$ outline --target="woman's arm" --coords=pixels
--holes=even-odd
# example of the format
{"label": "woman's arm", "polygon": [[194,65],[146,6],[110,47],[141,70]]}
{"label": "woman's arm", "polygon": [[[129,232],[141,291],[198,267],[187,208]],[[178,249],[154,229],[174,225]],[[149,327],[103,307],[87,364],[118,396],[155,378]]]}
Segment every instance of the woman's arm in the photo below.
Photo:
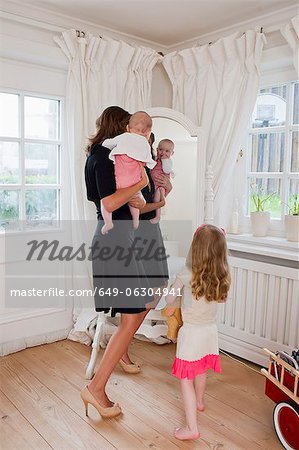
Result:
{"label": "woman's arm", "polygon": [[[167,305],[164,309],[164,315],[168,317],[172,316],[174,314],[176,309],[180,307],[180,302],[182,294],[183,283],[182,282],[179,278],[176,278],[174,282],[171,286],[169,290],[169,294],[167,295],[165,300],[166,300]],[[168,306],[168,305],[172,305],[173,306]]]}
{"label": "woman's arm", "polygon": [[140,214],[142,214],[150,212],[160,208],[164,206],[165,206],[165,200],[161,200],[163,201],[152,203],[146,203],[146,205],[141,209],[140,210]]}
{"label": "woman's arm", "polygon": [[101,199],[106,210],[111,213],[119,208],[125,204],[139,191],[145,187],[148,183],[148,178],[146,173],[142,164],[141,163],[142,171],[142,176],[141,180],[137,183],[131,186],[124,188],[119,189],[112,194],[108,196]]}
{"label": "woman's arm", "polygon": [[164,174],[155,174],[155,172],[154,171],[151,175],[154,181],[166,190],[166,196],[172,189],[172,185],[168,177]]}
{"label": "woman's arm", "polygon": [[167,304],[173,304],[178,296],[182,296],[182,289],[184,285],[182,281],[178,278],[176,278],[174,282],[171,286],[169,290],[169,292],[165,299]]}

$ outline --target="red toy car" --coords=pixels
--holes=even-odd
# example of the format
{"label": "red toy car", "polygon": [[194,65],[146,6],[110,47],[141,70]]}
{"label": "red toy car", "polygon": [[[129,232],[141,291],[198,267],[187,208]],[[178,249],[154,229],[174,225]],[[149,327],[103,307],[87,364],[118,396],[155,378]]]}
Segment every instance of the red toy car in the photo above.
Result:
{"label": "red toy car", "polygon": [[261,371],[266,377],[265,392],[268,397],[276,403],[273,412],[273,424],[278,438],[284,448],[288,450],[299,450],[299,401],[298,392],[299,388],[298,384],[299,374],[298,366],[296,362],[292,365],[286,362],[284,355],[277,355],[264,348],[265,353],[269,356],[269,363],[268,370],[262,368]]}

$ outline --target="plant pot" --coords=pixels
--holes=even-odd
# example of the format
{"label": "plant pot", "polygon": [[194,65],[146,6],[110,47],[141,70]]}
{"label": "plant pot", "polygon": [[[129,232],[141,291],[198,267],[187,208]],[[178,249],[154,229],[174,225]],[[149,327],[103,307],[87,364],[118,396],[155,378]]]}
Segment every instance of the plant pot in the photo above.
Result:
{"label": "plant pot", "polygon": [[299,242],[299,215],[285,215],[285,225],[286,237],[288,241],[297,242]]}
{"label": "plant pot", "polygon": [[252,232],[253,236],[262,237],[267,235],[267,233],[270,223],[270,212],[261,212],[257,211],[255,212],[251,212],[250,216],[251,218],[251,224]]}

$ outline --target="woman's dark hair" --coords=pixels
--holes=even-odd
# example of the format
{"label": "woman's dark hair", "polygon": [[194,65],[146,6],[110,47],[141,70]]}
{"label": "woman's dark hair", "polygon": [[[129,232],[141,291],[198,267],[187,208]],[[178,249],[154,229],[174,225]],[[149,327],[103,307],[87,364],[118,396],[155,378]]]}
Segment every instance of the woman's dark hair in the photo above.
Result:
{"label": "woman's dark hair", "polygon": [[89,155],[93,146],[97,144],[102,144],[104,140],[109,138],[113,138],[118,135],[124,133],[128,124],[131,114],[122,108],[117,106],[110,106],[104,110],[100,117],[96,121],[96,133],[89,140],[86,150],[87,155]]}
{"label": "woman's dark hair", "polygon": [[149,138],[149,142],[151,150],[151,154],[153,159],[156,159],[156,157],[153,147],[153,145],[155,141],[155,136],[153,132],[152,131]]}

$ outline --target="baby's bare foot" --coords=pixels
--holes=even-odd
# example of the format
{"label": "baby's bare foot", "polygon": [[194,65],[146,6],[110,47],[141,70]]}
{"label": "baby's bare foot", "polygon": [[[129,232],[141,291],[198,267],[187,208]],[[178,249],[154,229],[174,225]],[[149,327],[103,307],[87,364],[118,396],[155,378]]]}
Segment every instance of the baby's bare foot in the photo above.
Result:
{"label": "baby's bare foot", "polygon": [[180,440],[193,440],[199,438],[200,434],[199,435],[198,429],[190,430],[189,427],[185,426],[187,427],[183,427],[177,428],[175,429],[174,434],[175,438],[179,439]]}
{"label": "baby's bare foot", "polygon": [[198,402],[197,405],[197,410],[201,412],[203,412],[205,410],[205,406],[203,402]]}
{"label": "baby's bare foot", "polygon": [[112,222],[111,224],[106,224],[102,227],[101,232],[103,235],[108,234],[108,232],[112,229],[113,229],[114,226]]}

